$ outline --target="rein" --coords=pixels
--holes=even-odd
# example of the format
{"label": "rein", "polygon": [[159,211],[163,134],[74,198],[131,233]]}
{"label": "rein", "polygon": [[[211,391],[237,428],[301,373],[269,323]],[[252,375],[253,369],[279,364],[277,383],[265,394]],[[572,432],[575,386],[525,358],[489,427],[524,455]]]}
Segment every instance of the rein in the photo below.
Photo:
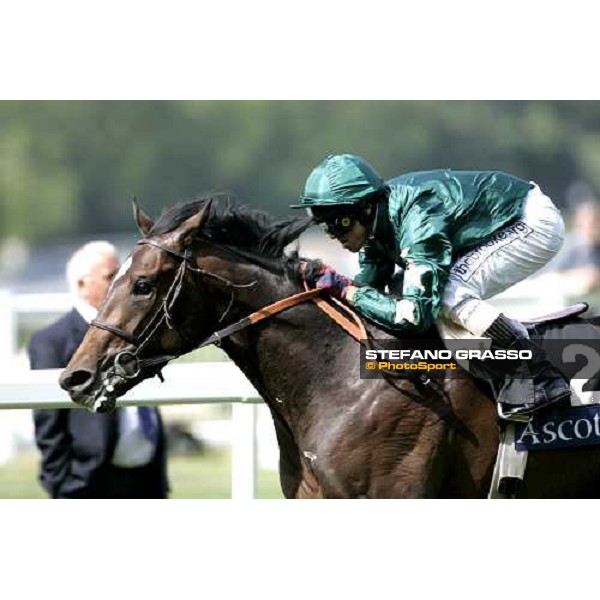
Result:
{"label": "rein", "polygon": [[[105,412],[115,407],[115,386],[139,376],[143,368],[158,367],[156,374],[163,382],[162,368],[170,361],[184,354],[165,354],[143,359],[140,354],[163,322],[171,329],[175,330],[180,339],[186,344],[186,338],[176,327],[171,314],[174,305],[182,290],[185,276],[187,270],[217,280],[232,290],[231,301],[219,321],[220,323],[227,314],[234,300],[233,290],[256,286],[256,281],[245,284],[236,284],[222,277],[191,264],[192,254],[188,248],[183,255],[151,240],[140,240],[139,245],[148,244],[182,261],[167,293],[141,334],[137,335],[128,332],[117,326],[97,320],[91,321],[91,326],[107,331],[134,346],[133,350],[123,350],[115,355],[112,363],[104,373],[102,391],[95,401],[93,410],[97,412]],[[308,289],[308,285],[304,279],[305,291],[286,297],[256,311],[233,324],[225,327],[210,335],[198,344],[186,350],[198,349],[213,344],[219,345],[226,337],[307,301],[312,301],[343,329],[362,345],[371,348],[373,343],[360,317],[349,307],[332,297],[329,299],[337,304],[337,308],[320,296],[327,288]],[[399,375],[382,371],[383,377],[394,386],[393,379],[397,379]],[[415,382],[425,386],[432,380],[423,375],[418,375]]]}
{"label": "rein", "polygon": [[224,328],[219,331],[214,333],[194,348],[197,349],[213,344],[219,345],[221,340],[249,326],[257,323],[304,302],[308,300],[312,300],[319,301],[317,297],[324,289],[314,288],[286,297],[256,311],[250,315],[229,326]]}
{"label": "rein", "polygon": [[[323,298],[315,297],[313,300],[318,307],[360,343],[364,345],[369,338],[368,333],[362,321],[356,312],[336,298],[332,297],[330,298],[339,308],[337,309],[332,306]],[[306,290],[310,289],[304,280],[304,286]],[[342,311],[345,311],[350,317],[345,316]]]}
{"label": "rein", "polygon": [[[139,335],[135,335],[117,326],[96,319],[91,322],[91,326],[107,331],[133,345],[135,349],[121,351],[115,357],[112,366],[107,375],[107,391],[112,391],[119,380],[137,378],[142,368],[165,364],[178,357],[182,354],[166,354],[141,359],[140,354],[158,329],[165,321],[169,328],[173,329],[184,342],[186,337],[175,327],[171,312],[182,288],[186,270],[217,280],[233,290],[255,286],[257,281],[246,284],[236,284],[218,275],[196,266],[191,266],[192,255],[188,248],[183,255],[152,240],[140,240],[137,245],[150,245],[180,260],[181,262],[174,279],[162,302],[148,323]],[[221,341],[235,333],[276,315],[290,308],[310,300],[314,301],[324,312],[358,341],[362,343],[367,339],[367,332],[361,320],[352,310],[336,300],[340,308],[336,309],[320,296],[327,288],[310,289],[304,281],[305,291],[286,297],[258,310],[236,322],[213,333],[191,349],[199,349],[213,344],[220,345]],[[353,320],[344,315],[340,309],[350,315]],[[220,319],[222,321],[229,308]],[[157,375],[162,379],[160,370]]]}
{"label": "rein", "polygon": [[[196,266],[192,266],[192,255],[189,247],[183,255],[152,240],[139,240],[138,245],[151,245],[181,261],[174,279],[167,293],[140,335],[130,333],[119,327],[96,319],[91,322],[91,326],[107,331],[134,346],[133,350],[122,350],[115,355],[112,364],[106,369],[100,395],[95,399],[94,412],[105,412],[115,407],[115,386],[138,377],[144,367],[158,367],[156,374],[163,382],[162,368],[170,361],[184,354],[165,354],[147,358],[141,358],[140,354],[163,323],[175,331],[184,344],[187,342],[186,336],[176,328],[171,312],[181,292],[187,270],[217,280],[232,290],[231,301],[219,320],[223,321],[234,301],[234,290],[256,286],[257,281],[244,284],[236,284],[216,274]],[[213,344],[219,345],[226,337],[307,301],[312,301],[333,320],[357,341],[368,348],[372,348],[372,341],[360,317],[349,307],[332,297],[329,299],[337,304],[337,308],[318,295],[325,292],[327,288],[308,289],[308,285],[304,279],[305,291],[286,297],[258,310],[236,322],[213,333],[198,344],[186,350],[186,352]],[[428,385],[431,380],[422,374],[416,378],[421,385]],[[383,378],[391,382],[399,376],[382,371]]]}
{"label": "rein", "polygon": [[[134,350],[123,350],[114,357],[113,363],[106,373],[105,389],[108,394],[112,393],[115,385],[124,380],[136,378],[143,368],[160,365],[157,375],[163,381],[161,370],[164,365],[183,354],[165,354],[143,359],[139,355],[158,329],[165,322],[170,329],[174,329],[181,340],[185,342],[187,338],[175,327],[171,311],[182,289],[186,270],[217,280],[232,290],[253,287],[258,282],[254,281],[247,284],[236,284],[218,275],[196,266],[191,266],[192,254],[188,248],[183,255],[152,240],[140,240],[137,245],[150,245],[182,261],[181,262],[172,284],[160,305],[142,332],[137,336],[109,323],[93,320],[90,325],[109,332],[134,346]],[[338,307],[333,306],[319,295],[328,289],[320,288],[309,289],[304,279],[304,291],[279,300],[258,310],[234,323],[215,332],[189,350],[198,349],[214,344],[219,346],[224,339],[239,331],[272,317],[284,311],[307,301],[312,301],[324,312],[358,342],[368,348],[372,348],[372,341],[361,319],[355,311],[335,298],[329,297]],[[416,378],[423,384],[431,382],[428,377],[420,375]],[[385,379],[398,377],[395,373],[381,372]],[[233,290],[231,301],[219,321],[223,320],[233,302]],[[108,399],[102,396],[103,401]]]}

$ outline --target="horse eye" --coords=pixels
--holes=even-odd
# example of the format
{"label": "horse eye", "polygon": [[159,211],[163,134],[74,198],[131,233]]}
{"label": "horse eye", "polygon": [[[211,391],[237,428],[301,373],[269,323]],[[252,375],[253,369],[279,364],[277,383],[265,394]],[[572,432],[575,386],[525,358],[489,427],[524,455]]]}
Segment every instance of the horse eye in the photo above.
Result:
{"label": "horse eye", "polygon": [[153,285],[148,281],[142,280],[138,280],[140,281],[136,281],[133,287],[133,293],[137,295],[143,296],[150,295],[153,290]]}

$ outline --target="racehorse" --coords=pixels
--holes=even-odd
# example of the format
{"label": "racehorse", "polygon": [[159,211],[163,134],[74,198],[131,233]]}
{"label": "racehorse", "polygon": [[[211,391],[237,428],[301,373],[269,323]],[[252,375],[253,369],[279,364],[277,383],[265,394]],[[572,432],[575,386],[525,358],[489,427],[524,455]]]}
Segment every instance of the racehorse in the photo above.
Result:
{"label": "racehorse", "polygon": [[[320,309],[311,297],[274,314],[260,310],[284,298],[295,297],[304,292],[304,274],[314,263],[284,251],[310,224],[309,218],[276,221],[264,213],[225,201],[225,197],[207,197],[180,204],[164,212],[156,223],[135,203],[133,212],[142,237],[116,277],[95,321],[59,381],[75,402],[100,412],[112,410],[116,399],[144,379],[158,374],[167,361],[205,343],[217,341],[260,393],[272,414],[280,451],[280,481],[285,498],[484,498],[488,492],[498,447],[499,436],[495,405],[484,387],[469,376],[448,378],[427,384],[417,379],[361,379],[359,369],[359,343]],[[595,446],[561,451],[531,453],[520,497],[598,497],[600,478],[600,452]],[[368,333],[375,339],[390,339],[389,334],[368,323]]]}

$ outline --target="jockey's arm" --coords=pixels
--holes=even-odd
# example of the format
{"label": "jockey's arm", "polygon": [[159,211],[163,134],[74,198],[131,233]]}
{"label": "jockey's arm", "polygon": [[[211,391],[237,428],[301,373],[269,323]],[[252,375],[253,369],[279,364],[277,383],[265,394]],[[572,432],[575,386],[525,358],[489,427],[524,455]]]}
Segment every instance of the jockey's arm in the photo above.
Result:
{"label": "jockey's arm", "polygon": [[397,232],[399,245],[402,250],[402,256],[406,262],[402,298],[398,299],[370,286],[360,287],[351,291],[348,300],[365,316],[386,328],[398,332],[408,330],[424,331],[433,325],[440,309],[443,290],[447,279],[452,257],[452,245],[449,238],[447,222],[445,214],[437,214],[440,208],[439,201],[433,196],[423,200],[409,210],[403,220],[401,230]]}
{"label": "jockey's arm", "polygon": [[363,287],[368,286],[380,291],[383,291],[391,279],[395,266],[394,261],[389,257],[382,256],[375,248],[372,241],[368,240],[359,253],[359,272],[354,279],[354,285],[358,287]]}

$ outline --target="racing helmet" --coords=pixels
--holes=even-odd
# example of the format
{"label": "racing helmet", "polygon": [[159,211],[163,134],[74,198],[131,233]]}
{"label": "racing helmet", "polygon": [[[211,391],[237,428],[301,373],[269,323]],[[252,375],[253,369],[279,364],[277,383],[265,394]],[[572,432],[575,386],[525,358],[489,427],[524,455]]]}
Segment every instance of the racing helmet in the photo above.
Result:
{"label": "racing helmet", "polygon": [[339,207],[358,205],[380,194],[386,187],[384,180],[367,161],[358,156],[350,154],[340,154],[338,155],[328,155],[309,175],[300,198],[300,204],[290,206],[294,208]]}

